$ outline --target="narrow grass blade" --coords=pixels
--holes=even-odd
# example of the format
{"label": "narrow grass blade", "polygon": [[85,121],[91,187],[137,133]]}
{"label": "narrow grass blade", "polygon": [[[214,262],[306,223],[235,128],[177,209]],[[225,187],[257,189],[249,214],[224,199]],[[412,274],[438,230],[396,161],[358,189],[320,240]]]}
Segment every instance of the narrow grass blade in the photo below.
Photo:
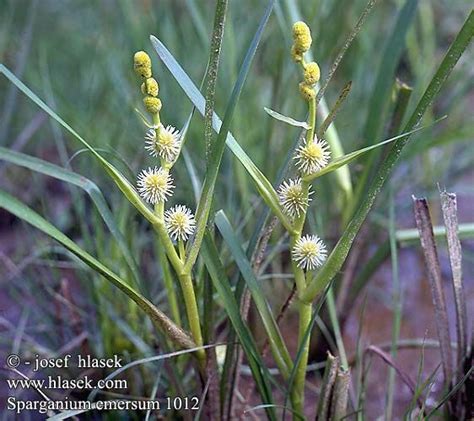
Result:
{"label": "narrow grass blade", "polygon": [[[371,102],[369,106],[364,132],[364,138],[370,142],[379,138],[382,134],[382,130],[391,95],[391,89],[393,85],[396,68],[400,60],[401,55],[405,48],[407,32],[414,18],[418,3],[418,0],[406,0],[398,15],[390,37],[385,46],[382,61],[378,70],[377,77],[371,97]],[[374,168],[374,164],[377,154],[373,153],[368,156],[364,163],[365,164],[363,172],[357,184],[354,206],[357,206],[362,199],[370,175]]]}
{"label": "narrow grass blade", "polygon": [[[386,180],[395,166],[410,136],[408,135],[396,141],[374,177],[366,195],[360,206],[322,268],[301,296],[303,300],[310,302],[318,295],[340,270],[345,261],[354,240],[360,228],[365,220]],[[470,43],[474,33],[474,12],[471,12],[449,49],[435,74],[404,128],[403,132],[407,133],[414,129],[420,122],[423,116],[438,94],[461,56]]]}
{"label": "narrow grass blade", "polygon": [[[188,349],[177,351],[172,352],[160,355],[157,355],[135,360],[129,363],[118,368],[104,378],[104,381],[107,381],[117,377],[120,374],[130,369],[130,368],[142,365],[161,361],[179,356],[184,355],[201,350],[213,348],[218,346],[222,344],[208,344],[210,345],[205,345]],[[100,390],[99,388],[96,388],[88,395],[87,400],[92,401]]]}
{"label": "narrow grass blade", "polygon": [[[397,343],[399,339],[402,317],[402,289],[400,283],[398,265],[398,251],[396,239],[396,221],[394,197],[392,186],[390,184],[389,205],[389,227],[388,225],[391,258],[392,274],[392,312],[393,316],[392,327],[392,334],[391,357],[395,359],[398,351]],[[395,370],[390,368],[388,377],[386,395],[385,415],[386,419],[392,419],[394,393],[395,379]]]}
{"label": "narrow grass blade", "polygon": [[287,378],[292,368],[293,364],[289,353],[280,331],[271,311],[269,305],[257,280],[253,271],[250,263],[241,247],[238,239],[233,230],[231,225],[222,209],[215,215],[215,223],[229,248],[242,275],[246,282],[254,301],[267,333],[271,349],[278,366],[282,372],[282,375]]}
{"label": "narrow grass blade", "polygon": [[446,384],[451,382],[453,370],[452,363],[452,353],[450,339],[449,326],[440,265],[434,237],[429,209],[426,199],[418,199],[413,197],[416,224],[420,234],[421,245],[423,250],[432,296],[433,302],[435,309],[435,317],[438,334],[443,365],[443,370]]}
{"label": "narrow grass blade", "polygon": [[[270,375],[260,355],[249,329],[241,318],[239,307],[235,299],[224,269],[220,260],[217,248],[210,235],[206,235],[203,243],[202,254],[207,269],[215,287],[223,303],[225,309],[247,357],[257,388],[264,404],[272,405],[273,401],[270,380]],[[267,408],[267,415],[271,420],[276,420],[276,416],[271,408]]]}
{"label": "narrow grass blade", "polygon": [[[214,195],[214,190],[225,146],[226,139],[229,132],[235,109],[241,93],[251,65],[268,19],[273,8],[274,1],[270,0],[261,20],[258,27],[244,58],[239,74],[227,106],[223,122],[214,145],[210,154],[204,183],[199,203],[197,207],[196,216],[197,223],[195,236],[185,263],[185,270],[189,271],[193,267],[198,255],[199,251],[205,232]],[[279,207],[278,202],[275,205]]]}
{"label": "narrow grass blade", "polygon": [[456,325],[457,331],[458,350],[457,366],[459,370],[462,366],[464,358],[467,354],[468,339],[467,332],[467,313],[462,280],[462,253],[461,246],[458,234],[457,199],[454,193],[441,192],[441,196],[443,217],[446,228],[446,235],[452,274],[452,281],[455,301],[457,322]]}
{"label": "narrow grass blade", "polygon": [[125,177],[111,164],[104,158],[84,139],[68,124],[33,92],[2,64],[0,64],[0,72],[15,85],[29,98],[75,137],[81,144],[87,148],[100,163],[125,196],[144,217],[154,224],[161,223],[149,207],[144,203],[135,189]]}
{"label": "narrow grass blade", "polygon": [[474,372],[474,366],[467,371],[467,372],[459,382],[451,389],[449,393],[444,396],[439,402],[437,406],[426,416],[425,420],[429,420],[432,416],[436,415],[438,410],[456,394],[464,384],[468,381],[470,377]]}
{"label": "narrow grass blade", "polygon": [[206,146],[206,160],[207,164],[213,147],[212,142],[212,120],[214,112],[215,96],[215,92],[223,38],[224,34],[225,21],[227,6],[227,0],[218,0],[215,8],[214,25],[211,40],[209,59],[209,64],[206,73],[206,77],[207,81],[206,88],[205,119],[205,130],[204,130]]}
{"label": "narrow grass blade", "polygon": [[349,34],[333,63],[329,72],[320,89],[317,94],[316,101],[318,104],[324,95],[327,88],[333,76],[337,70],[341,61],[344,57],[347,51],[358,34],[362,28],[370,12],[375,5],[378,0],[369,0],[352,31]]}
{"label": "narrow grass blade", "polygon": [[[278,204],[278,196],[273,186],[245,152],[236,140],[233,135],[229,132],[226,139],[226,144],[234,155],[244,167],[251,177],[259,193],[274,213],[282,222],[284,226],[291,230],[291,223],[281,210]],[[155,50],[165,66],[166,66],[201,115],[205,115],[205,100],[199,90],[162,42],[155,37],[151,36],[151,41]],[[213,118],[213,127],[215,131],[219,133],[223,123],[215,112]]]}
{"label": "narrow grass blade", "polygon": [[321,125],[317,130],[317,137],[322,138],[326,132],[329,127],[335,119],[340,109],[341,108],[350,92],[352,86],[352,82],[350,80],[344,87],[341,92],[336,102],[331,110]]}
{"label": "narrow grass blade", "polygon": [[336,376],[338,371],[339,359],[328,352],[328,357],[326,362],[326,366],[322,383],[320,395],[318,400],[317,417],[318,421],[324,421],[328,420],[329,411],[330,407],[330,401],[333,389],[334,384],[336,380]]}
{"label": "narrow grass blade", "polygon": [[265,112],[273,118],[277,120],[285,123],[292,126],[304,128],[304,129],[309,130],[311,127],[304,121],[299,121],[287,116],[281,114],[269,108],[265,107],[264,108]]}
{"label": "narrow grass blade", "polygon": [[105,223],[116,240],[118,245],[124,256],[124,258],[133,276],[136,286],[140,285],[140,277],[137,264],[131,252],[123,235],[120,231],[101,191],[95,183],[83,176],[43,160],[21,153],[12,151],[6,148],[0,147],[0,159],[28,169],[37,172],[44,174],[77,186],[84,190],[89,196],[93,202]]}
{"label": "narrow grass blade", "polygon": [[[394,369],[401,379],[406,385],[414,396],[416,392],[415,389],[415,385],[413,381],[399,366],[389,355],[377,347],[372,345],[367,348],[366,353],[372,353],[378,356],[387,364]],[[419,403],[420,408],[423,406],[421,401]]]}
{"label": "narrow grass blade", "polygon": [[[321,176],[329,173],[334,171],[343,166],[347,165],[356,159],[372,150],[396,141],[407,137],[413,134],[426,128],[427,127],[420,127],[407,132],[403,133],[397,136],[392,137],[386,140],[370,146],[357,150],[353,152],[337,158],[328,165],[319,171],[313,174],[305,176],[304,179],[306,181],[311,181]],[[435,124],[447,117],[442,117],[436,120],[433,124]]]}
{"label": "narrow grass blade", "polygon": [[81,248],[64,234],[34,211],[18,200],[5,192],[0,191],[0,207],[4,209],[38,229],[60,243],[90,267],[126,294],[132,300],[150,317],[152,321],[164,331],[178,346],[185,348],[193,348],[195,345],[186,332],[177,326],[163,313],[147,299],[130,287],[127,282],[121,278],[96,259]]}

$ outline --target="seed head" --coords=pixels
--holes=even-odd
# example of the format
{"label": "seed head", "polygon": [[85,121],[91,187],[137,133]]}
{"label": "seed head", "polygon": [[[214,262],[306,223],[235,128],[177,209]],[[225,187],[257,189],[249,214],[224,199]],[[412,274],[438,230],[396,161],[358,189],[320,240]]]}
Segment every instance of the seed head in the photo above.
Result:
{"label": "seed head", "polygon": [[307,196],[303,190],[302,183],[300,177],[295,179],[291,179],[282,183],[279,188],[278,191],[279,200],[286,214],[293,218],[295,217],[299,217],[301,213],[305,211],[310,201],[309,197],[312,193],[310,191]]}
{"label": "seed head", "polygon": [[168,162],[173,162],[176,158],[180,149],[180,131],[169,125],[165,128],[162,124],[157,130],[151,129],[145,134],[145,142],[146,144],[145,149],[149,151],[151,155],[156,157],[158,156]]}
{"label": "seed head", "polygon": [[165,225],[168,232],[170,236],[173,240],[179,240],[186,241],[190,235],[192,235],[194,231],[196,223],[195,218],[193,214],[190,209],[183,205],[177,205],[165,212]]}
{"label": "seed head", "polygon": [[172,178],[168,172],[162,168],[155,167],[153,168],[149,168],[144,170],[139,174],[137,182],[138,190],[140,194],[145,200],[153,205],[157,203],[166,201],[172,194],[174,187]]}
{"label": "seed head", "polygon": [[311,46],[312,41],[311,34],[310,30],[306,23],[301,21],[297,21],[293,26],[293,34],[294,44],[295,50],[301,53],[307,52]]}
{"label": "seed head", "polygon": [[301,82],[299,85],[299,89],[302,96],[305,100],[309,102],[310,101],[316,97],[316,95],[315,91],[311,85],[306,84],[306,82]]}
{"label": "seed head", "polygon": [[149,56],[146,52],[142,51],[137,51],[134,56],[134,69],[137,74],[138,75],[144,78],[150,78],[152,75],[151,64],[151,60]]}
{"label": "seed head", "polygon": [[157,114],[155,113],[161,112],[160,111],[162,107],[162,103],[160,99],[152,96],[147,96],[143,98],[143,102],[147,111],[152,114]]}
{"label": "seed head", "polygon": [[295,158],[296,162],[296,165],[303,175],[308,175],[316,173],[328,164],[330,157],[330,151],[329,146],[325,140],[315,138],[312,142],[303,144],[297,149]]}
{"label": "seed head", "polygon": [[141,86],[141,90],[144,95],[149,95],[155,97],[157,97],[159,92],[159,86],[157,82],[154,78],[150,77],[143,82]]}
{"label": "seed head", "polygon": [[314,235],[305,235],[298,240],[292,250],[292,258],[297,264],[297,266],[304,270],[313,270],[322,265],[325,260],[327,255],[326,246],[318,236]]}
{"label": "seed head", "polygon": [[308,85],[313,86],[319,81],[320,77],[320,69],[317,63],[315,62],[310,62],[305,66],[304,73],[304,82]]}

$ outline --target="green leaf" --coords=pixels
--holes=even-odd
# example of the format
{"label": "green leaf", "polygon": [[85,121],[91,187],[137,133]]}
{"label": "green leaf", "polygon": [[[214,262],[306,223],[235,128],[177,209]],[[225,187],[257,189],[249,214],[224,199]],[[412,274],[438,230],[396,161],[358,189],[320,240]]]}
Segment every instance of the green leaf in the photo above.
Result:
{"label": "green leaf", "polygon": [[116,240],[118,245],[124,256],[125,260],[133,275],[136,287],[141,284],[138,268],[135,260],[131,252],[123,235],[119,229],[101,191],[95,183],[83,176],[66,169],[37,158],[18,152],[13,151],[6,148],[0,147],[0,159],[42,174],[61,180],[79,187],[87,193],[91,199],[105,223]]}
{"label": "green leaf", "polygon": [[[222,302],[245,353],[256,385],[264,404],[273,405],[272,390],[270,383],[270,374],[263,361],[258,350],[248,327],[241,318],[239,307],[235,299],[228,279],[219,257],[218,251],[209,233],[207,233],[204,239],[203,246],[201,250],[201,254],[212,281]],[[270,419],[276,420],[276,417],[272,409],[267,409],[267,414]]]}
{"label": "green leaf", "polygon": [[[273,186],[245,152],[229,131],[226,136],[226,144],[231,151],[244,167],[252,178],[258,191],[267,204],[288,230],[292,231],[291,224],[287,217],[283,214],[279,205],[278,196]],[[205,115],[205,100],[199,90],[162,42],[152,35],[150,39],[158,55],[164,64],[168,69],[194,105],[201,115]],[[222,122],[216,113],[214,113],[212,123],[214,130],[219,133],[222,126]]]}
{"label": "green leaf", "polygon": [[[422,130],[426,128],[426,125],[401,134],[397,136],[388,139],[379,143],[366,147],[345,155],[337,158],[321,170],[313,174],[304,177],[304,181],[311,181],[318,177],[329,173],[336,170],[342,166],[347,165],[364,154],[372,150],[380,147],[387,144],[406,137],[412,134]],[[435,124],[440,121],[444,120],[447,117],[445,116],[436,120],[433,124]]]}
{"label": "green leaf", "polygon": [[276,362],[283,376],[287,378],[292,368],[293,363],[277,324],[270,309],[270,307],[256,278],[250,263],[240,245],[240,242],[235,234],[229,221],[224,212],[221,210],[215,215],[215,223],[229,248],[242,275],[246,282],[254,301],[268,336],[270,346]]}
{"label": "green leaf", "polygon": [[264,109],[270,116],[279,121],[283,122],[292,126],[304,128],[304,129],[309,130],[311,127],[304,121],[299,121],[281,114],[269,108],[265,107],[264,108]]}
{"label": "green leaf", "polygon": [[2,64],[0,64],[0,72],[15,85],[28,97],[69,132],[90,151],[101,164],[109,175],[124,194],[125,196],[140,213],[153,224],[160,224],[161,222],[149,207],[143,202],[138,193],[130,182],[111,164],[104,158],[84,139],[68,124],[33,92]]}
{"label": "green leaf", "polygon": [[148,300],[128,285],[128,283],[117,275],[95,258],[81,248],[64,234],[38,214],[27,206],[7,193],[0,190],[0,207],[4,209],[38,229],[57,241],[91,268],[113,284],[123,292],[141,308],[150,318],[166,334],[179,346],[188,349],[196,346],[187,333],[173,323],[170,319]]}
{"label": "green leaf", "polygon": [[[371,97],[364,132],[364,138],[370,141],[380,138],[383,135],[382,130],[385,120],[385,115],[390,101],[396,68],[400,60],[401,55],[405,48],[407,32],[416,14],[418,0],[406,0],[404,5],[399,12],[390,37],[386,44]],[[354,197],[353,205],[346,210],[346,214],[350,217],[356,206],[360,203],[362,195],[365,191],[367,183],[374,170],[373,165],[378,155],[375,153],[368,156],[365,162],[363,171],[358,181]]]}
{"label": "green leaf", "polygon": [[[374,203],[377,196],[398,160],[404,147],[408,141],[411,135],[406,135],[396,141],[375,175],[366,195],[360,206],[322,268],[317,275],[310,283],[301,298],[309,303],[316,297],[341,269],[350,250],[352,244],[358,232]],[[443,60],[403,130],[407,134],[419,124],[423,116],[438,94],[461,56],[469,44],[474,34],[474,12],[471,12]]]}
{"label": "green leaf", "polygon": [[[226,108],[224,119],[216,140],[211,150],[203,188],[196,212],[196,217],[197,223],[195,236],[185,263],[185,271],[189,271],[193,266],[197,258],[204,235],[214,195],[214,189],[221,162],[227,136],[229,132],[235,109],[252,62],[265,27],[273,7],[274,0],[270,0],[268,5],[261,19],[258,27],[244,58],[238,77]],[[159,41],[154,37],[150,37],[156,49]],[[276,207],[281,211],[279,204],[275,202]],[[272,188],[274,194],[277,195]]]}

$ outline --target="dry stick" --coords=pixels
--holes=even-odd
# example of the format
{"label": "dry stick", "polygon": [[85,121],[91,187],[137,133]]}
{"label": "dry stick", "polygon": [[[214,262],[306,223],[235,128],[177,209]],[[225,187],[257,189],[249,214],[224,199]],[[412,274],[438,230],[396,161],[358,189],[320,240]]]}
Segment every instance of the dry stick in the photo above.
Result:
{"label": "dry stick", "polygon": [[326,364],[326,368],[324,374],[321,390],[318,402],[317,417],[317,421],[326,421],[328,418],[329,410],[331,406],[331,396],[333,389],[334,383],[335,383],[339,365],[339,359],[337,356],[333,356],[329,351],[328,356]]}
{"label": "dry stick", "polygon": [[455,303],[457,321],[456,325],[458,346],[457,353],[457,370],[461,370],[459,374],[462,379],[462,369],[463,361],[467,354],[467,313],[462,280],[462,266],[461,268],[462,253],[460,241],[458,235],[457,204],[456,194],[452,193],[447,193],[446,191],[441,193],[442,206],[442,210],[446,232],[447,242],[452,274],[452,281]]}
{"label": "dry stick", "polygon": [[337,373],[336,380],[334,385],[331,406],[331,420],[334,420],[338,421],[344,418],[347,412],[347,408],[348,394],[350,384],[351,376],[350,372],[343,369],[339,368]]}
{"label": "dry stick", "polygon": [[[410,350],[422,348],[425,349],[440,349],[440,342],[437,340],[416,338],[414,339],[402,339],[397,342],[397,350]],[[392,346],[392,342],[385,342],[385,343],[373,345],[380,349],[384,351],[390,351]],[[353,354],[348,360],[348,366],[354,366],[357,362],[357,355]],[[452,348],[457,348],[456,343],[451,343]]]}
{"label": "dry stick", "polygon": [[440,266],[428,205],[426,199],[421,198],[419,199],[413,196],[416,223],[419,233],[429,279],[434,307],[435,307],[435,316],[438,335],[440,342],[440,348],[443,365],[443,371],[446,383],[451,382],[453,369],[452,364],[452,353],[450,341],[449,327]]}
{"label": "dry stick", "polygon": [[[372,353],[378,355],[382,360],[393,368],[394,368],[397,373],[401,379],[407,386],[414,395],[416,395],[416,388],[415,384],[407,374],[403,371],[401,369],[394,361],[389,355],[376,346],[372,345],[365,350],[365,353]],[[418,396],[417,402],[421,410],[423,410],[423,403]]]}

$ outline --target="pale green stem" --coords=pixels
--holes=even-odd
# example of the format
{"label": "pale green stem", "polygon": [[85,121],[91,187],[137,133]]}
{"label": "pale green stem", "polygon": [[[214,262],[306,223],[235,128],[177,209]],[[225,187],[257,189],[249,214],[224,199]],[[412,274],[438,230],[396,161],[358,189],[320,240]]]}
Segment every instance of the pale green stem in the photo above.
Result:
{"label": "pale green stem", "polygon": [[[298,349],[301,349],[301,355],[296,369],[294,381],[291,393],[291,398],[293,409],[300,414],[304,415],[304,397],[306,373],[311,335],[306,333],[311,323],[312,311],[312,303],[304,303],[300,301],[298,304],[299,322]],[[309,111],[308,122],[309,128],[306,134],[306,143],[313,142],[316,126],[316,100],[313,99],[308,102]],[[306,279],[304,271],[300,268],[292,260],[292,266],[294,274],[298,295],[302,294],[306,287]],[[291,234],[291,250],[301,237],[306,219],[306,209],[297,219],[294,224],[295,234]],[[308,199],[309,193],[310,183],[303,180],[302,187],[305,195]],[[303,61],[302,65],[303,69],[305,65]]]}
{"label": "pale green stem", "polygon": [[[187,316],[192,336],[197,346],[203,345],[199,314],[193,285],[190,272],[185,271],[183,262],[178,255],[164,225],[163,220],[164,203],[160,202],[155,205],[155,210],[161,222],[153,225],[156,230],[170,262],[178,276],[184,297]],[[199,361],[201,370],[205,370],[206,359],[204,350],[200,350],[196,353]]]}
{"label": "pale green stem", "polygon": [[307,330],[310,325],[312,316],[312,304],[300,302],[298,303],[299,321],[299,329],[298,338],[299,348],[302,348],[301,355],[296,371],[294,380],[294,384],[291,396],[292,400],[293,409],[297,412],[303,415],[304,413],[304,401],[305,385],[306,371],[309,352],[310,340],[310,335],[306,335]]}
{"label": "pale green stem", "polygon": [[[190,329],[194,340],[197,346],[202,346],[203,342],[200,323],[200,319],[193,285],[191,275],[186,273],[183,273],[179,275],[180,284],[182,289]],[[202,349],[196,352],[202,368],[205,368],[206,362],[206,358],[204,350]]]}
{"label": "pale green stem", "polygon": [[183,262],[185,259],[185,248],[184,243],[182,239],[179,239],[178,242],[178,249],[180,258]]}

